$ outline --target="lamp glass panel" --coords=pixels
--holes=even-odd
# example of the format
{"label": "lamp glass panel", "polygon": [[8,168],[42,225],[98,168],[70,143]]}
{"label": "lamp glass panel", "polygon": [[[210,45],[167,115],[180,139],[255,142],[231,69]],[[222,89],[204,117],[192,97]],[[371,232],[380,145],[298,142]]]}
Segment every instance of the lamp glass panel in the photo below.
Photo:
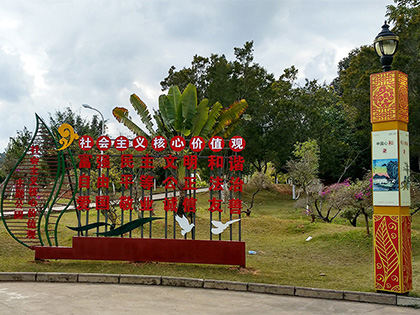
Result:
{"label": "lamp glass panel", "polygon": [[377,54],[381,57],[383,54],[382,54],[380,42],[376,42],[374,45],[375,50]]}
{"label": "lamp glass panel", "polygon": [[383,43],[383,51],[385,55],[393,55],[395,53],[396,45],[397,44],[395,40],[391,39],[392,40],[384,40]]}

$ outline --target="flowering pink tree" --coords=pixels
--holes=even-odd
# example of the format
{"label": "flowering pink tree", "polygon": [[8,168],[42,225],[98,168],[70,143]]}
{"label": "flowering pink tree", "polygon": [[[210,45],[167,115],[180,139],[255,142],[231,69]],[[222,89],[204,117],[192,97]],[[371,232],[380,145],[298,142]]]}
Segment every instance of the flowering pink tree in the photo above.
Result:
{"label": "flowering pink tree", "polygon": [[355,227],[357,223],[357,218],[361,215],[363,215],[366,229],[366,232],[369,236],[369,219],[372,215],[372,180],[370,172],[361,180],[357,180],[349,186],[346,190],[347,200],[347,204],[342,216],[348,219],[350,223]]}
{"label": "flowering pink tree", "polygon": [[[346,205],[347,201],[345,192],[346,188],[351,185],[348,179],[343,182],[327,186],[321,186],[317,193],[313,194],[313,202],[314,208],[318,216],[324,221],[329,223],[333,221],[342,211]],[[313,220],[314,220],[313,215],[313,211],[311,214]]]}
{"label": "flowering pink tree", "polygon": [[369,234],[369,218],[372,214],[372,184],[371,175],[369,172],[364,179],[352,182],[348,179],[342,182],[327,186],[321,185],[323,184],[313,185],[311,190],[312,202],[312,207],[306,209],[306,214],[312,217],[312,223],[317,216],[326,222],[330,223],[337,217],[340,215],[349,220],[350,224],[356,227],[358,217],[362,215],[364,216],[367,234]]}

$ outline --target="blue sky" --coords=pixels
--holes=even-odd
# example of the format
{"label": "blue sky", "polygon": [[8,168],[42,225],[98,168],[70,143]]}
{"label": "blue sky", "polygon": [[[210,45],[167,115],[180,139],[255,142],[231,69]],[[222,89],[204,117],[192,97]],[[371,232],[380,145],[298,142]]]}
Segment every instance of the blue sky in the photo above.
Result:
{"label": "blue sky", "polygon": [[351,49],[372,43],[383,23],[387,5],[394,3],[390,0],[317,0],[276,0],[224,0],[130,1],[46,0],[18,1],[0,0],[0,113],[2,118],[0,126],[0,153],[6,146],[9,138],[25,125],[32,131],[35,123],[35,112],[47,119],[49,114],[68,106],[89,119],[95,112],[82,108],[81,104],[86,103],[99,109],[109,121],[109,131],[112,135],[127,134],[124,128],[116,123],[111,112],[114,106],[128,106],[129,94],[136,93],[149,105],[155,107],[161,91],[159,82],[166,76],[169,68],[173,65],[178,69],[189,65],[194,55],[208,56],[212,53],[224,54],[229,58],[233,58],[233,48],[242,46],[246,41],[254,40],[254,60],[279,77],[284,69],[294,64],[298,69],[300,81],[306,78],[329,82],[336,76],[338,61],[347,55]]}

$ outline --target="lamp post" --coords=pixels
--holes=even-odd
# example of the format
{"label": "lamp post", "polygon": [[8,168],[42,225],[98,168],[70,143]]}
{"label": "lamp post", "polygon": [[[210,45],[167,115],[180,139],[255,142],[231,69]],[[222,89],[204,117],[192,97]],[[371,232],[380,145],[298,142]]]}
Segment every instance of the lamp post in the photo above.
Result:
{"label": "lamp post", "polygon": [[101,135],[104,135],[105,133],[105,122],[104,117],[101,112],[97,109],[93,107],[88,104],[82,104],[83,107],[89,109],[93,110],[99,113],[101,117],[102,121]]}
{"label": "lamp post", "polygon": [[389,30],[389,25],[385,22],[380,33],[376,37],[374,41],[374,47],[380,58],[384,72],[377,73],[370,75],[370,92],[372,135],[372,169],[374,252],[374,272],[375,290],[403,294],[412,289],[411,217],[409,212],[410,202],[410,182],[408,118],[408,82],[407,75],[400,71],[391,71],[391,64],[398,45],[399,38]]}
{"label": "lamp post", "polygon": [[374,41],[374,46],[375,50],[379,57],[382,65],[383,71],[390,71],[392,62],[393,61],[393,57],[398,47],[399,37],[389,30],[389,25],[385,22],[381,31],[376,37]]}

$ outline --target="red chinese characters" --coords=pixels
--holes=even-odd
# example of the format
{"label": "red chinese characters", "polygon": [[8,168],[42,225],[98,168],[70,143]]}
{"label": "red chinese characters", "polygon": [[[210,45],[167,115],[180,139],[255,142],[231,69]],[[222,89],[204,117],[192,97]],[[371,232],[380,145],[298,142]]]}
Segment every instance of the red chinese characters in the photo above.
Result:
{"label": "red chinese characters", "polygon": [[223,191],[223,178],[222,178],[218,176],[214,177],[212,175],[210,178],[210,185],[209,190],[212,191]]}
{"label": "red chinese characters", "polygon": [[110,198],[108,195],[98,195],[100,196],[96,196],[96,209],[99,211],[103,210],[107,211],[109,210],[109,206]]}
{"label": "red chinese characters", "polygon": [[174,156],[170,155],[168,156],[164,156],[164,157],[166,164],[164,167],[164,169],[169,169],[169,168],[173,169],[177,169],[176,162],[177,158]]}
{"label": "red chinese characters", "polygon": [[167,140],[162,136],[156,136],[152,141],[152,147],[155,151],[160,152],[164,150],[167,146]]}
{"label": "red chinese characters", "polygon": [[143,169],[152,169],[154,168],[153,163],[154,158],[151,156],[147,155],[140,157],[140,165],[139,167]]}
{"label": "red chinese characters", "polygon": [[218,156],[212,155],[208,157],[208,167],[212,170],[219,168],[223,168],[224,161],[223,156]]}
{"label": "red chinese characters", "polygon": [[78,185],[79,189],[85,188],[88,189],[90,188],[90,176],[89,176],[86,174],[81,174],[79,177]]}
{"label": "red chinese characters", "polygon": [[132,197],[128,196],[121,196],[119,199],[119,205],[120,209],[124,211],[127,210],[133,210],[133,201]]}
{"label": "red chinese characters", "polygon": [[139,183],[142,189],[143,188],[145,190],[152,190],[154,186],[154,177],[149,175],[141,175],[139,178]]}
{"label": "red chinese characters", "polygon": [[223,138],[218,136],[213,136],[209,141],[208,145],[211,151],[216,152],[220,152],[224,147],[224,140]]}
{"label": "red chinese characters", "polygon": [[98,149],[102,151],[106,151],[106,150],[110,149],[111,145],[111,139],[109,137],[105,136],[100,136],[97,140],[96,145]]}
{"label": "red chinese characters", "polygon": [[144,137],[142,136],[137,136],[133,141],[133,148],[138,151],[143,151],[147,148],[148,144],[148,140]]}
{"label": "red chinese characters", "polygon": [[177,180],[173,177],[172,176],[167,178],[163,181],[163,182],[165,189],[170,190],[174,190],[176,189],[176,185],[178,184]]}
{"label": "red chinese characters", "polygon": [[196,137],[192,137],[189,144],[190,149],[194,152],[201,152],[204,148],[205,146],[205,142],[203,138],[199,136],[194,136]]}
{"label": "red chinese characters", "polygon": [[120,136],[115,139],[114,144],[115,149],[117,149],[119,151],[124,151],[128,149],[129,145],[129,141],[126,137],[122,136]]}
{"label": "red chinese characters", "polygon": [[84,150],[82,151],[87,151],[91,149],[94,145],[94,141],[92,137],[87,135],[84,135],[79,138],[79,142],[78,144],[80,149]]}
{"label": "red chinese characters", "polygon": [[238,155],[239,156],[231,156],[229,159],[229,170],[232,171],[243,171],[244,162],[245,162],[244,158],[243,157]]}
{"label": "red chinese characters", "polygon": [[126,189],[127,189],[134,183],[133,180],[133,175],[131,174],[122,174],[121,176],[121,180],[120,182],[122,186]]}
{"label": "red chinese characters", "polygon": [[172,212],[176,212],[177,210],[177,204],[178,200],[177,197],[167,198],[166,196],[165,199],[163,201],[164,205],[164,209],[167,213],[168,211]]}
{"label": "red chinese characters", "polygon": [[79,169],[85,168],[90,169],[91,167],[91,163],[90,159],[92,158],[92,155],[88,154],[80,154],[79,156],[78,154],[79,162]]}
{"label": "red chinese characters", "polygon": [[235,198],[237,199],[230,199],[229,202],[229,206],[230,214],[240,214],[242,209],[242,201],[243,200]]}
{"label": "red chinese characters", "polygon": [[190,169],[196,170],[197,168],[198,157],[195,155],[188,155],[184,156],[183,164],[187,169],[192,170]]}
{"label": "red chinese characters", "polygon": [[78,196],[76,200],[77,208],[77,210],[82,211],[88,211],[90,208],[90,196],[86,196],[85,195],[81,196]]}
{"label": "red chinese characters", "polygon": [[246,144],[244,139],[243,138],[239,136],[235,136],[230,139],[229,144],[230,149],[235,152],[239,152],[243,150],[245,148],[245,144]]}
{"label": "red chinese characters", "polygon": [[183,204],[184,208],[184,212],[186,213],[191,212],[195,213],[196,211],[196,205],[197,199],[195,198],[190,197],[186,197],[184,200]]}
{"label": "red chinese characters", "polygon": [[186,146],[186,142],[184,138],[180,136],[174,136],[170,141],[170,146],[172,150],[178,152],[182,151],[185,147]]}
{"label": "red chinese characters", "polygon": [[[186,213],[196,213],[197,207],[196,191],[198,181],[202,181],[202,168],[207,166],[210,172],[205,175],[209,189],[206,199],[209,203],[205,210],[211,213],[222,212],[224,207],[233,215],[240,215],[243,207],[241,196],[244,185],[241,175],[244,169],[245,159],[237,153],[245,149],[245,140],[238,135],[228,140],[215,136],[206,141],[201,137],[195,136],[188,141],[181,136],[175,136],[168,140],[161,135],[149,140],[145,137],[139,136],[131,140],[124,136],[120,136],[113,140],[106,136],[102,136],[95,140],[88,136],[84,136],[79,139],[79,147],[84,151],[94,150],[79,155],[79,165],[78,184],[74,187],[79,190],[80,195],[76,197],[76,207],[78,211],[87,211],[92,207],[99,211],[118,210],[121,215],[125,211],[153,211],[153,202],[152,192],[157,186],[165,188],[166,193],[162,203],[164,211],[176,213],[179,208]],[[30,170],[30,177],[26,180],[29,184],[29,196],[36,197],[39,187],[38,178],[39,170],[37,166],[39,162],[37,155],[33,155],[33,165]],[[17,206],[24,204],[25,190],[20,188],[20,183],[16,181],[15,197]],[[33,198],[30,202],[32,209],[30,214],[36,214],[37,200]],[[210,150],[201,157],[199,153],[205,149],[206,143]],[[28,228],[33,226],[33,222],[28,222]],[[176,196],[180,189],[182,197]],[[16,216],[21,217],[20,213],[16,211]],[[40,149],[33,148],[35,153]],[[142,195],[138,196],[139,188]],[[223,195],[228,198],[224,200]]]}
{"label": "red chinese characters", "polygon": [[[38,170],[39,158],[36,156],[39,155],[39,145],[34,145],[36,146],[32,146],[30,150],[32,155],[31,160],[31,166],[29,189],[31,192],[28,199],[29,211],[28,209],[27,232],[27,239],[36,239],[36,232],[37,226],[35,218],[36,217],[38,201],[38,182],[37,184],[38,176]],[[25,195],[19,190],[24,188],[20,186],[21,182],[17,185],[18,187],[15,193],[19,199]],[[18,204],[16,207],[19,211]],[[19,212],[18,216],[22,216]],[[23,210],[22,215],[23,217]]]}
{"label": "red chinese characters", "polygon": [[134,164],[133,155],[131,154],[122,154],[121,157],[121,168],[134,168]]}
{"label": "red chinese characters", "polygon": [[19,179],[15,181],[14,189],[15,187],[15,192],[14,196],[15,202],[14,219],[23,219],[23,211],[24,191],[25,187],[24,186],[24,181],[23,179]]}
{"label": "red chinese characters", "polygon": [[153,211],[153,207],[152,209],[153,204],[153,200],[149,197],[145,197],[140,200],[140,211]]}
{"label": "red chinese characters", "polygon": [[223,212],[222,211],[221,205],[222,201],[221,199],[216,199],[214,196],[213,198],[208,200],[210,204],[209,211],[211,212],[215,212],[215,211],[219,212]]}

